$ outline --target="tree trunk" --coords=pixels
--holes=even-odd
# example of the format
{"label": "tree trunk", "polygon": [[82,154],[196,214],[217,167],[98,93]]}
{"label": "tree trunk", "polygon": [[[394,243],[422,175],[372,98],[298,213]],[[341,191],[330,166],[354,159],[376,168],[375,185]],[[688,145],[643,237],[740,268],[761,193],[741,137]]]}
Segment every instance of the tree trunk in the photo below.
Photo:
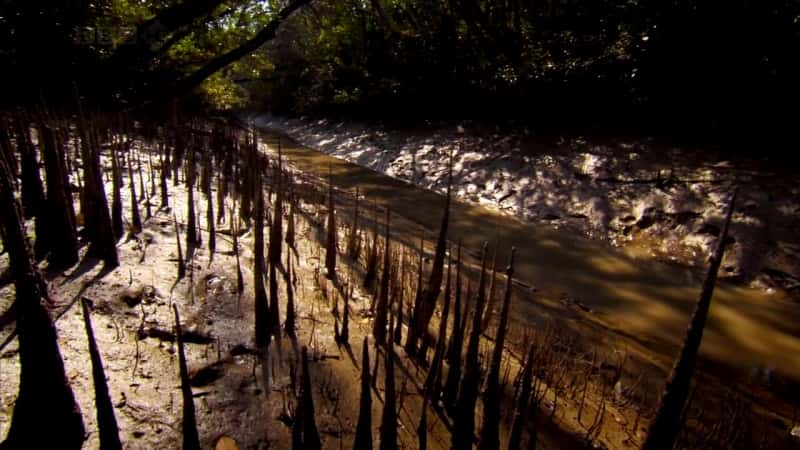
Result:
{"label": "tree trunk", "polygon": [[421,296],[421,302],[415,305],[413,317],[410,323],[406,345],[406,351],[412,355],[416,353],[419,338],[427,339],[428,327],[440,293],[443,276],[444,262],[446,252],[452,182],[452,159],[449,171],[447,195],[444,212],[437,241],[433,264],[428,284]]}
{"label": "tree trunk", "polygon": [[186,171],[187,205],[187,229],[186,242],[187,252],[191,253],[191,249],[195,248],[198,244],[195,206],[194,201],[194,189],[196,170],[195,160],[194,155],[195,153],[193,148],[189,148],[187,152],[188,153]]}
{"label": "tree trunk", "polygon": [[336,280],[337,233],[334,205],[333,188],[329,183],[329,197],[328,206],[327,229],[325,264],[327,272],[327,279]]}
{"label": "tree trunk", "polygon": [[708,314],[717,277],[717,273],[724,255],[727,236],[734,209],[737,192],[734,191],[729,204],[723,228],[721,232],[704,281],[701,293],[689,325],[680,354],[674,365],[666,383],[656,410],[656,415],[650,426],[646,439],[642,447],[643,450],[660,450],[672,449],[681,431],[681,418],[690,390],[692,377]]}
{"label": "tree trunk", "polygon": [[499,322],[495,340],[495,344],[484,388],[483,401],[483,419],[478,450],[491,450],[498,449],[500,444],[499,435],[500,409],[501,399],[500,382],[499,384],[502,357],[506,335],[512,288],[512,278],[514,270],[514,263],[515,249],[512,247],[509,265],[506,271],[507,283]]}
{"label": "tree trunk", "polygon": [[384,245],[383,271],[380,286],[380,290],[378,299],[373,327],[373,335],[376,339],[376,343],[382,345],[386,342],[388,306],[388,295],[390,275],[390,210],[387,205]]}
{"label": "tree trunk", "polygon": [[[131,208],[131,233],[136,234],[142,231],[142,224],[138,207],[137,195],[135,185],[134,173],[132,167],[133,161],[132,152],[129,148],[127,161],[128,165],[129,184]],[[187,241],[187,251],[190,248]]]}
{"label": "tree trunk", "polygon": [[72,200],[65,185],[65,168],[57,147],[53,130],[45,125],[41,125],[40,130],[41,148],[45,164],[47,189],[46,208],[44,212],[47,216],[48,231],[50,242],[50,261],[56,265],[65,266],[70,266],[76,263],[79,259],[76,227],[73,221],[74,213],[70,214],[73,209]]}
{"label": "tree trunk", "polygon": [[37,158],[31,141],[27,124],[19,117],[15,123],[16,146],[20,156],[21,184],[21,197],[25,220],[26,219],[34,218],[44,206],[45,196],[40,174]]}
{"label": "tree trunk", "polygon": [[459,396],[455,406],[454,429],[459,431],[452,435],[452,450],[471,450],[474,437],[475,406],[478,394],[479,384],[479,375],[480,371],[478,357],[481,332],[480,328],[485,301],[484,291],[485,287],[487,244],[485,243],[483,248],[482,257],[481,274],[475,309],[473,313],[473,321],[464,364],[463,377],[460,384]]}
{"label": "tree trunk", "polygon": [[[441,387],[440,381],[442,369],[442,364],[444,357],[446,336],[447,324],[450,306],[451,288],[452,256],[451,254],[448,265],[446,284],[443,301],[444,305],[440,321],[436,346],[433,359],[424,385],[427,395],[435,404],[440,395]],[[454,330],[457,325],[454,324]]]}
{"label": "tree trunk", "polygon": [[119,152],[122,142],[112,144],[111,149],[112,171],[112,204],[111,209],[113,234],[117,241],[124,235],[124,230],[123,211],[121,194],[122,180],[122,176],[119,159]]}
{"label": "tree trunk", "polygon": [[292,281],[291,256],[291,251],[287,251],[286,270],[286,280],[285,278],[287,300],[286,313],[284,324],[284,329],[288,336],[293,337],[296,335],[295,330],[296,325],[295,322],[295,307],[293,285]]}
{"label": "tree trunk", "polygon": [[270,327],[271,331],[276,338],[280,338],[280,320],[279,301],[278,282],[276,265],[269,261],[269,305]]}
{"label": "tree trunk", "polygon": [[[66,376],[54,325],[42,302],[47,298],[47,285],[40,273],[35,268],[31,259],[30,247],[22,226],[23,217],[14,196],[11,173],[4,159],[0,157],[0,208],[3,212],[0,216],[3,244],[8,253],[10,267],[14,278],[16,293],[14,306],[17,316],[17,329],[19,345],[20,375],[19,391],[7,437],[0,447],[9,449],[50,448],[53,437],[57,436],[60,449],[77,450],[82,447],[85,431],[80,411]],[[43,432],[42,424],[46,424],[47,430]]]}
{"label": "tree trunk", "polygon": [[268,300],[264,285],[265,260],[264,255],[264,231],[263,220],[264,222],[263,193],[260,183],[257,183],[254,201],[255,205],[253,230],[254,238],[254,256],[253,265],[255,309],[255,336],[257,346],[264,347],[268,344],[270,328],[269,319]]}
{"label": "tree trunk", "polygon": [[385,362],[386,371],[384,377],[384,394],[385,396],[382,415],[382,421],[380,427],[380,450],[398,450],[398,445],[397,440],[398,436],[397,423],[396,397],[394,373],[394,347],[390,342],[385,347],[386,351]]}
{"label": "tree trunk", "polygon": [[82,208],[89,244],[87,255],[102,258],[106,269],[113,269],[119,265],[116,243],[103,181],[99,157],[99,147],[96,141],[93,131],[83,116],[79,106],[79,127],[81,138],[81,149],[83,164],[83,180],[84,188],[83,193],[84,201]]}
{"label": "tree trunk", "polygon": [[450,342],[447,355],[447,360],[449,368],[442,395],[444,405],[448,412],[452,415],[458,395],[458,390],[461,373],[463,344],[465,328],[465,319],[467,315],[466,310],[462,313],[461,299],[462,291],[461,264],[461,245],[459,241],[457,257],[457,263],[453,323],[453,332]]}
{"label": "tree trunk", "polygon": [[529,400],[531,395],[531,391],[533,374],[533,361],[534,357],[535,343],[531,342],[529,349],[524,365],[520,383],[521,388],[517,400],[512,427],[510,434],[507,450],[516,450],[521,448],[523,427],[528,423]]}
{"label": "tree trunk", "polygon": [[273,216],[270,229],[270,239],[268,252],[269,260],[273,265],[278,266],[281,264],[283,234],[282,227],[283,200],[284,192],[282,179],[283,172],[281,159],[282,155],[279,140],[278,145],[278,164],[275,170],[275,175],[276,193],[275,202],[273,206]]}

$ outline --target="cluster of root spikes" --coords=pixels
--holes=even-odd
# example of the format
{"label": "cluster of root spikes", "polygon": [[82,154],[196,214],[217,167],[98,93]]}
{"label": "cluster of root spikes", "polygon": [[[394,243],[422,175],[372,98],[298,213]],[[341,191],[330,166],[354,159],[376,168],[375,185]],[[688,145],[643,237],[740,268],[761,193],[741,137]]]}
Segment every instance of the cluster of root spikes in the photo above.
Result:
{"label": "cluster of root spikes", "polygon": [[[524,325],[510,318],[510,311],[515,298],[513,248],[504,268],[486,243],[475,262],[449,234],[450,190],[442,201],[441,224],[426,247],[424,231],[419,239],[393,235],[393,221],[402,219],[359,193],[334,188],[332,181],[295,170],[281,154],[281,143],[233,120],[215,121],[172,116],[158,123],[87,111],[78,103],[72,112],[45,109],[10,111],[0,116],[0,197],[4,248],[15,283],[21,383],[4,448],[44,448],[43,423],[59,436],[61,449],[81,448],[85,428],[66,377],[54,327],[46,308],[48,290],[37,264],[70,267],[82,257],[100,258],[108,272],[120,265],[116,244],[123,239],[142,240],[143,225],[158,211],[170,211],[170,186],[185,185],[187,211],[171,211],[176,240],[175,283],[194,275],[194,250],[205,246],[213,259],[221,224],[232,240],[238,295],[251,295],[254,307],[253,340],[260,356],[281,339],[297,340],[300,325],[298,306],[311,301],[311,316],[328,307],[333,317],[333,329],[318,329],[315,319],[304,333],[308,338],[291,367],[291,387],[283,391],[283,417],[291,427],[292,449],[322,449],[323,440],[316,424],[313,386],[328,413],[338,417],[339,393],[323,379],[312,379],[309,367],[320,353],[319,336],[331,333],[336,344],[349,350],[353,336],[361,336],[359,414],[352,438],[354,449],[371,449],[376,438],[383,450],[401,446],[399,423],[417,438],[402,445],[426,449],[433,421],[444,422],[452,432],[444,445],[455,450],[535,448],[553,427],[571,427],[572,443],[595,445],[614,421],[626,445],[671,449],[673,442],[688,448],[744,448],[754,437],[742,431],[748,415],[733,395],[720,405],[721,414],[707,414],[692,407],[692,390],[646,395],[641,376],[627,372],[625,353],[605,354],[544,318]],[[89,342],[101,449],[123,448],[102,362],[93,334],[91,302],[80,301]],[[183,406],[182,435],[184,449],[201,448],[185,351],[179,304],[172,304]],[[297,260],[313,261],[316,297],[297,292]],[[667,386],[680,390],[694,366],[678,360]],[[243,268],[239,239],[246,230],[253,234],[252,267]],[[412,423],[403,411],[410,395],[423,400]],[[383,392],[381,417],[372,417],[372,395],[379,383]],[[707,291],[714,289],[711,270],[696,314],[702,314]],[[762,434],[756,448],[779,448],[778,443]],[[690,349],[699,342],[691,327],[684,346]],[[365,331],[358,328],[353,314],[369,319]],[[30,246],[25,224],[32,222],[35,238]],[[142,241],[140,263],[147,261],[147,242]],[[197,202],[205,202],[205,218],[198,214]],[[692,327],[704,325],[704,317],[694,318]],[[310,229],[301,235],[301,222]],[[693,359],[691,350],[680,354]]]}

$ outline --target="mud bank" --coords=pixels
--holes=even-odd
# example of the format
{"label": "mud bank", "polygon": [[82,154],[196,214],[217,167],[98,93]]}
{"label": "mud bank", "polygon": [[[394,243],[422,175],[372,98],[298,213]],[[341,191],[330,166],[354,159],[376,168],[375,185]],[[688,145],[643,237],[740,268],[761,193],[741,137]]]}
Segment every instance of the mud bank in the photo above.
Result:
{"label": "mud bank", "polygon": [[502,211],[524,220],[574,232],[610,243],[638,256],[644,255],[696,267],[703,266],[719,231],[727,201],[736,186],[741,190],[721,276],[766,289],[784,288],[796,298],[800,297],[800,240],[792,231],[800,227],[800,188],[796,176],[763,160],[718,151],[672,147],[645,140],[570,138],[540,138],[524,131],[503,132],[469,123],[428,125],[423,128],[405,129],[385,125],[302,118],[292,119],[264,115],[251,118],[260,126],[276,129],[305,145],[428,189],[444,192],[446,187],[448,154],[454,158],[454,190],[461,199]]}

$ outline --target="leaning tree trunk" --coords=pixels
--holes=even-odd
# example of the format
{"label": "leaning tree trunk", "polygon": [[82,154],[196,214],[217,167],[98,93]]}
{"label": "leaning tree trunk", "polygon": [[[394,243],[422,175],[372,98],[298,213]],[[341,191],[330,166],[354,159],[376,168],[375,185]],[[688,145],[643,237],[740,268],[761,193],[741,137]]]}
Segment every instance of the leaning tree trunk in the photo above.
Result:
{"label": "leaning tree trunk", "polygon": [[0,448],[11,449],[26,449],[51,448],[53,437],[57,435],[60,449],[81,449],[85,431],[80,410],[66,376],[54,325],[42,302],[47,296],[47,284],[33,264],[28,241],[23,230],[22,215],[14,196],[9,170],[4,158],[0,158],[0,208],[3,212],[0,216],[3,244],[8,253],[16,291],[15,306],[17,317],[18,350],[20,365],[20,377],[19,390],[8,434]]}
{"label": "leaning tree trunk", "polygon": [[718,270],[722,261],[724,254],[727,236],[734,209],[737,192],[735,191],[730,201],[723,228],[719,236],[702,289],[700,296],[690,322],[680,354],[673,367],[667,380],[658,405],[656,415],[650,426],[646,439],[642,447],[643,450],[660,450],[672,449],[681,431],[681,417],[690,391],[691,381],[709,310]]}

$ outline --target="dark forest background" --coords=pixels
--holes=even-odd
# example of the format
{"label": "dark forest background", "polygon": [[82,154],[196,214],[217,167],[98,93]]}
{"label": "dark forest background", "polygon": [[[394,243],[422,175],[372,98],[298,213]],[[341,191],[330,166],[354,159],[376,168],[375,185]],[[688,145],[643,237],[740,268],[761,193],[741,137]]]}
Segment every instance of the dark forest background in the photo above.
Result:
{"label": "dark forest background", "polygon": [[285,113],[405,120],[468,118],[520,121],[535,128],[691,136],[709,140],[747,145],[788,140],[797,121],[800,35],[800,2],[793,0],[668,0],[549,0],[320,0],[280,1],[198,0],[182,3],[165,0],[28,0],[3,3],[0,15],[0,62],[4,103],[74,102],[75,91],[110,108],[121,109],[165,105],[175,96],[207,110],[245,108]]}

